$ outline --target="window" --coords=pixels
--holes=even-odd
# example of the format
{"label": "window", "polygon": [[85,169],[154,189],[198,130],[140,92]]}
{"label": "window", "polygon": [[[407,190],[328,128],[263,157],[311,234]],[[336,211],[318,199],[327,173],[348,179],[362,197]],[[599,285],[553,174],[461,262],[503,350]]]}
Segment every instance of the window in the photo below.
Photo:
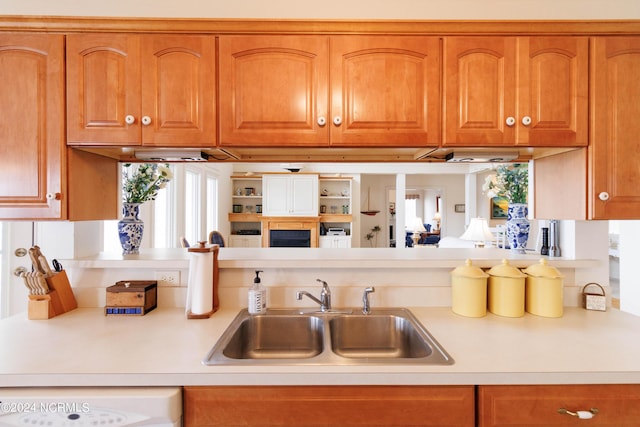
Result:
{"label": "window", "polygon": [[405,199],[405,224],[408,228],[413,225],[415,221],[415,219],[418,215],[417,210],[417,203],[419,199],[415,198],[410,199]]}
{"label": "window", "polygon": [[[190,244],[206,239],[209,231],[218,229],[218,178],[213,168],[205,164],[170,164],[175,179],[168,183],[167,187],[158,193],[156,200],[142,204],[140,211],[140,216],[145,223],[145,232],[143,237],[142,248],[172,248],[179,247],[179,237],[184,235]],[[104,247],[104,252],[121,252],[117,228],[118,220],[103,221]]]}
{"label": "window", "polygon": [[185,173],[185,179],[184,192],[185,196],[184,205],[184,232],[183,234],[190,243],[193,244],[202,238],[201,227],[201,190],[200,181],[201,175],[198,171],[187,170]]}

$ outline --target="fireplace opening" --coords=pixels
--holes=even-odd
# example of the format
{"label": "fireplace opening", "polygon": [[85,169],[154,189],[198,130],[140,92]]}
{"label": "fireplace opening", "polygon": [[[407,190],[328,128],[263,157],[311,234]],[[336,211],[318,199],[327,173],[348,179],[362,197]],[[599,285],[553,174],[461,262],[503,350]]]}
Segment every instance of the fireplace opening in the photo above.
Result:
{"label": "fireplace opening", "polygon": [[310,230],[270,230],[269,238],[270,236],[270,247],[311,247],[311,234]]}

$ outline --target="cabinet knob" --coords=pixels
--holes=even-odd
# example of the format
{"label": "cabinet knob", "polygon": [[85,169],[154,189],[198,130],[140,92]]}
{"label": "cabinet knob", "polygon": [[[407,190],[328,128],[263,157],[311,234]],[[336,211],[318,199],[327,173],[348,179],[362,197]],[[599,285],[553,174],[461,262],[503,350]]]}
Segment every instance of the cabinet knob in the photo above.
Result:
{"label": "cabinet knob", "polygon": [[151,124],[151,118],[148,116],[143,116],[141,120],[142,124],[145,126],[147,126]]}
{"label": "cabinet knob", "polygon": [[507,126],[512,127],[515,123],[516,121],[514,117],[510,116],[506,118],[506,122],[505,120]]}
{"label": "cabinet knob", "polygon": [[60,200],[61,198],[61,193],[47,193],[46,196],[47,199],[50,200]]}
{"label": "cabinet knob", "polygon": [[335,126],[340,126],[342,122],[342,120],[340,116],[336,116],[333,118],[333,122]]}
{"label": "cabinet knob", "polygon": [[134,124],[135,122],[135,117],[132,115],[127,115],[125,118],[125,123],[129,125]]}
{"label": "cabinet knob", "polygon": [[325,126],[326,122],[326,118],[323,116],[319,116],[317,120],[317,124],[320,126]]}
{"label": "cabinet knob", "polygon": [[598,196],[598,197],[601,201],[605,201],[609,200],[610,196],[608,192],[600,192]]}
{"label": "cabinet knob", "polygon": [[596,408],[592,408],[588,411],[584,410],[575,411],[571,411],[564,408],[559,408],[557,413],[569,415],[580,419],[591,419],[600,411]]}
{"label": "cabinet knob", "polygon": [[531,124],[532,120],[530,116],[524,116],[522,119],[522,124],[526,126],[529,126]]}
{"label": "cabinet knob", "polygon": [[24,274],[28,272],[27,268],[23,266],[21,266],[14,269],[13,274],[18,277],[21,277],[23,273]]}

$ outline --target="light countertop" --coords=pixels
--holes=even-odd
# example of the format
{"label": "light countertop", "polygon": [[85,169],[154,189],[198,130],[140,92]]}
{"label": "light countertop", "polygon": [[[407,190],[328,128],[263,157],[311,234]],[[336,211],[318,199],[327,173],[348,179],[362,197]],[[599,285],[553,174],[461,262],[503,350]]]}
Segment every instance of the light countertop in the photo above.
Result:
{"label": "light countertop", "polygon": [[[426,246],[417,248],[350,248],[346,249],[326,248],[311,248],[303,250],[299,248],[221,248],[218,257],[219,265],[221,269],[262,267],[267,265],[273,268],[296,268],[300,269],[329,268],[367,268],[404,269],[408,267],[429,268],[456,268],[466,259],[472,259],[475,266],[489,269],[502,259],[507,259],[515,267],[525,267],[539,261],[541,256],[534,252],[518,254],[503,249],[493,248],[439,248]],[[62,260],[66,268],[164,268],[169,261],[173,268],[189,268],[189,256],[186,249],[152,249],[133,255],[123,255],[119,253],[102,253],[92,256]],[[599,261],[595,259],[552,258],[546,257],[549,263],[559,268],[589,268],[599,265]]]}
{"label": "light countertop", "polygon": [[144,316],[106,317],[100,308],[80,308],[49,320],[28,320],[25,312],[0,321],[0,383],[4,386],[138,386],[228,385],[433,384],[557,384],[580,383],[640,383],[640,342],[637,337],[640,326],[640,318],[612,309],[605,312],[589,311],[579,308],[566,308],[563,318],[545,318],[527,314],[520,318],[506,318],[490,314],[482,318],[467,318],[454,314],[448,307],[436,308],[412,308],[413,312],[455,360],[455,364],[448,366],[400,366],[378,365],[354,366],[262,366],[258,363],[251,367],[233,366],[203,366],[201,361],[240,309],[223,309],[206,320],[187,320],[182,309],[156,309]]}

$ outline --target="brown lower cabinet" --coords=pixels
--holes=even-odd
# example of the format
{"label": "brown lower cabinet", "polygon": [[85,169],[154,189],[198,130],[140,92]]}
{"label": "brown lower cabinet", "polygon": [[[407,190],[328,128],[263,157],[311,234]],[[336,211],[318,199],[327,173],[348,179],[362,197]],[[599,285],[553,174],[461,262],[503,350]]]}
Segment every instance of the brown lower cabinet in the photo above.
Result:
{"label": "brown lower cabinet", "polygon": [[184,387],[184,427],[285,426],[307,427],[324,426],[338,427],[357,426],[375,427],[384,426],[406,427],[411,426],[475,426],[475,386],[232,386],[211,387]]}
{"label": "brown lower cabinet", "polygon": [[[502,386],[478,386],[478,427],[498,426],[580,426],[635,427],[640,426],[640,385],[525,385],[521,386],[506,385]],[[579,411],[594,411],[593,419],[581,419],[569,414],[565,410],[575,413]]]}

